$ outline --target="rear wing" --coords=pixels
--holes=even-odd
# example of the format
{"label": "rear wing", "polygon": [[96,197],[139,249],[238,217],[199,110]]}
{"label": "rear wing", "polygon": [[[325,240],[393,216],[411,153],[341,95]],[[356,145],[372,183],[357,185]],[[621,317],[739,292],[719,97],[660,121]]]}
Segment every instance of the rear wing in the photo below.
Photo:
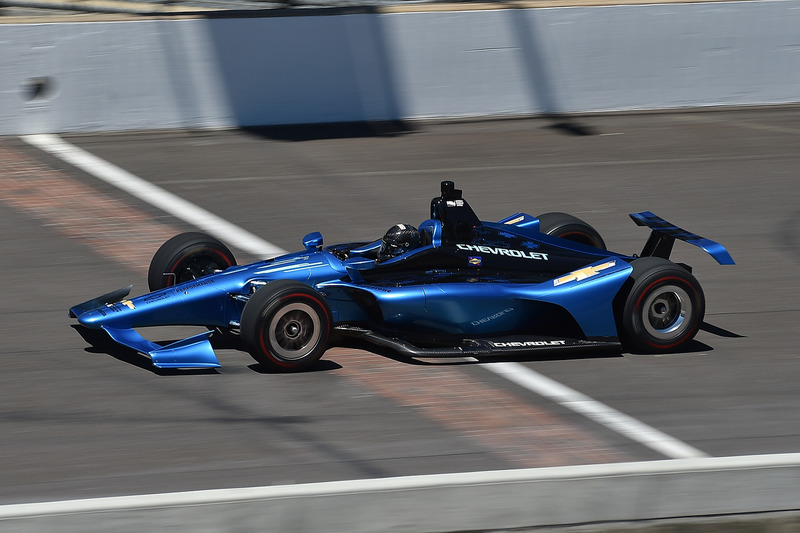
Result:
{"label": "rear wing", "polygon": [[706,251],[721,265],[731,265],[735,264],[730,254],[723,245],[682,229],[668,222],[651,212],[650,211],[630,214],[630,216],[637,225],[650,227],[652,231],[641,253],[642,257],[654,256],[669,259],[675,239],[681,240],[699,247]]}

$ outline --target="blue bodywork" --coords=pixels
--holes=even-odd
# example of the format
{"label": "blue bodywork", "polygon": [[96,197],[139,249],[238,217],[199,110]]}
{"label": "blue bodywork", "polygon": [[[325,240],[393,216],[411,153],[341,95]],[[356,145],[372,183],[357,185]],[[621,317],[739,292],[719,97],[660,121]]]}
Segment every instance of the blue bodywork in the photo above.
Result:
{"label": "blue bodywork", "polygon": [[[128,299],[129,287],[72,307],[69,314],[85,327],[103,330],[116,342],[149,356],[156,367],[164,368],[219,367],[209,340],[213,330],[237,332],[244,307],[253,293],[273,280],[288,279],[304,282],[324,296],[333,314],[333,328],[419,356],[435,356],[558,348],[587,344],[614,345],[619,339],[613,303],[631,273],[634,258],[540,233],[538,218],[520,212],[497,222],[479,221],[459,192],[445,181],[441,197],[433,198],[430,218],[419,225],[423,246],[382,262],[376,259],[380,241],[339,244],[325,247],[320,233],[311,233],[303,239],[305,250],[242,266],[233,266],[221,272]],[[675,238],[700,246],[723,264],[733,263],[723,246],[678,228],[647,212],[631,215],[637,223],[653,230],[643,255],[668,254]],[[143,338],[135,328],[165,325],[204,325],[210,331],[164,346]]]}

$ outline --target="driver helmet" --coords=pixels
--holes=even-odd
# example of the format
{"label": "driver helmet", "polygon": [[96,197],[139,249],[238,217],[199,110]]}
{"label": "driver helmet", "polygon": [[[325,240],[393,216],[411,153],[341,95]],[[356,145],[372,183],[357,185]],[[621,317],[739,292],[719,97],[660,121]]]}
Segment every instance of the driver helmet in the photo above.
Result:
{"label": "driver helmet", "polygon": [[402,254],[421,245],[422,241],[419,231],[413,226],[408,224],[396,224],[389,229],[384,236],[378,253],[378,260],[383,261]]}

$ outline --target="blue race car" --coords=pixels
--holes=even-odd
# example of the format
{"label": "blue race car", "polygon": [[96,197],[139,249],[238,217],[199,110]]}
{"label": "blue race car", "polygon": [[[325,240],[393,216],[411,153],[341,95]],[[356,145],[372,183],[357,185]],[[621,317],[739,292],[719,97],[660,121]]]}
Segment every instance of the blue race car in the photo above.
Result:
{"label": "blue race car", "polygon": [[[640,256],[630,256],[608,251],[598,231],[579,219],[563,213],[549,213],[536,217],[520,212],[497,222],[481,222],[452,181],[444,181],[430,208],[430,217],[416,228],[407,224],[395,224],[379,241],[325,245],[318,231],[303,238],[304,250],[238,267],[230,250],[216,238],[200,233],[185,233],[168,240],[153,256],[148,275],[150,293],[128,299],[131,286],[72,307],[68,313],[86,328],[103,330],[113,341],[147,355],[158,368],[199,368],[220,366],[210,342],[212,335],[238,336],[242,346],[263,366],[277,371],[298,371],[310,368],[337,339],[355,337],[412,357],[483,357],[530,353],[541,350],[574,350],[589,347],[619,347],[638,352],[666,352],[680,350],[694,337],[704,318],[704,293],[688,266],[668,261],[675,239],[700,246],[721,264],[735,263],[722,245],[681,229],[648,212],[632,214],[633,221],[652,230]],[[165,346],[145,339],[135,328],[168,325],[203,325],[209,330]]]}

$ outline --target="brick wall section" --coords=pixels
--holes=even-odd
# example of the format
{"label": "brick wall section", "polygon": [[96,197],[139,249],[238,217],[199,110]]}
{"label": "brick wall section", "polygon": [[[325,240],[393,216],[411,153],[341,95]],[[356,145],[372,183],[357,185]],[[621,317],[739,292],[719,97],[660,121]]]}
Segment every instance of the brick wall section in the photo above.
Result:
{"label": "brick wall section", "polygon": [[160,245],[181,231],[174,227],[153,221],[151,216],[119,201],[112,199],[73,179],[68,173],[46,166],[22,151],[11,146],[8,140],[0,139],[0,201],[37,219],[66,237],[80,242],[106,258],[139,272],[147,272],[151,258]]}

